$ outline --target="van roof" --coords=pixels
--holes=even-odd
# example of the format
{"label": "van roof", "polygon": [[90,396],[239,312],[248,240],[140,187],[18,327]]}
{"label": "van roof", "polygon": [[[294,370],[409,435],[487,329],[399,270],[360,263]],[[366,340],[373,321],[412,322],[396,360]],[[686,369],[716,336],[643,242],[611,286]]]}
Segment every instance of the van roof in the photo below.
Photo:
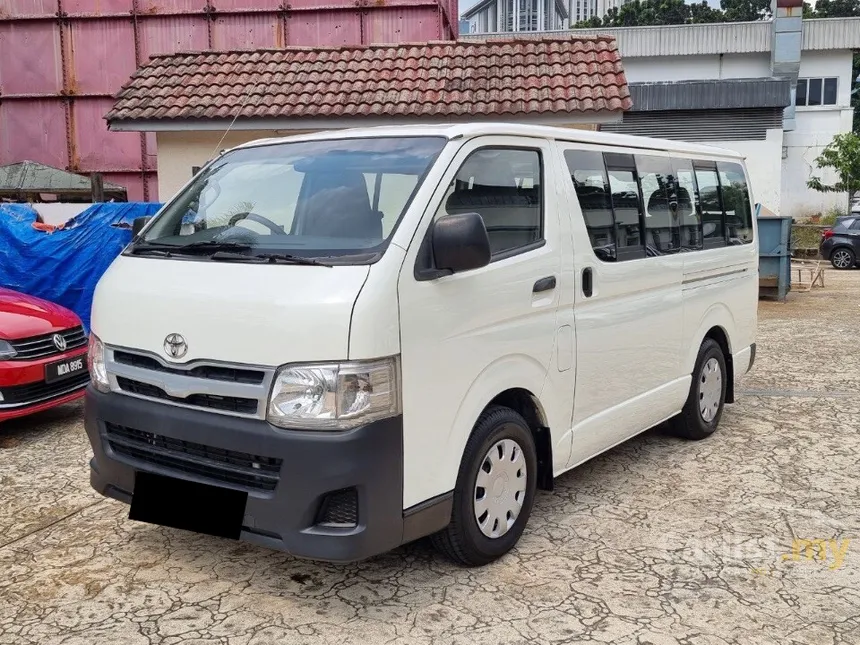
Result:
{"label": "van roof", "polygon": [[363,128],[328,130],[282,137],[261,139],[237,146],[243,148],[290,142],[304,141],[395,136],[440,136],[452,139],[492,135],[501,136],[524,136],[600,145],[662,150],[670,152],[695,154],[742,159],[744,155],[735,151],[718,147],[670,140],[600,132],[570,128],[508,123],[485,122],[470,124],[379,126]]}

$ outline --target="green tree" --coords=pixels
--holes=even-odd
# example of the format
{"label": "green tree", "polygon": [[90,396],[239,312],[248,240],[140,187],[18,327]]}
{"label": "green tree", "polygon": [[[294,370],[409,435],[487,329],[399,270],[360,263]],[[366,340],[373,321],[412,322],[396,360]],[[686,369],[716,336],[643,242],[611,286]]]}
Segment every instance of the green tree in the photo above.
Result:
{"label": "green tree", "polygon": [[683,24],[691,22],[691,14],[690,7],[682,0],[632,0],[619,7],[610,8],[602,19],[595,17],[578,23],[573,26],[590,28],[638,26],[647,25],[662,25]]}
{"label": "green tree", "polygon": [[753,21],[764,19],[768,19],[772,16],[770,0],[721,0],[721,6],[724,16],[726,22]]}
{"label": "green tree", "polygon": [[851,194],[860,189],[860,135],[850,132],[835,135],[831,142],[814,161],[820,169],[831,168],[839,178],[834,184],[825,184],[816,176],[812,176],[807,182],[808,187],[821,192],[847,192]]}
{"label": "green tree", "polygon": [[860,0],[817,0],[814,10],[814,17],[819,18],[858,17],[860,17]]}
{"label": "green tree", "polygon": [[725,21],[725,14],[719,9],[712,8],[707,2],[707,0],[702,0],[697,4],[689,4],[690,18],[689,23],[716,23]]}

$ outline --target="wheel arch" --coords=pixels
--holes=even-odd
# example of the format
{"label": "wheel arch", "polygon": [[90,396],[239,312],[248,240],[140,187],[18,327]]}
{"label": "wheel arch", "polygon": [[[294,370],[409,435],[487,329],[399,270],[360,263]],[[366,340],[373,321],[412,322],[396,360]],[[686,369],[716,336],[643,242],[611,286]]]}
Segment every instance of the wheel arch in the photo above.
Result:
{"label": "wheel arch", "polygon": [[551,490],[553,477],[552,442],[546,410],[537,393],[541,391],[546,375],[546,368],[533,358],[523,355],[511,355],[500,359],[487,366],[475,380],[461,402],[448,438],[448,445],[456,458],[456,463],[451,463],[454,477],[459,470],[465,448],[482,413],[490,406],[499,405],[513,409],[524,417],[532,433],[538,458],[537,486],[543,490]]}
{"label": "wheel arch", "polygon": [[538,462],[537,487],[542,490],[551,491],[553,487],[553,474],[552,441],[547,422],[547,418],[538,398],[529,390],[521,388],[511,388],[500,393],[489,402],[485,408],[495,405],[506,407],[514,410],[524,418],[528,425],[534,440]]}
{"label": "wheel arch", "polygon": [[708,337],[719,344],[723,352],[727,370],[727,379],[726,402],[733,403],[735,399],[734,382],[733,345],[732,341],[736,328],[736,323],[733,315],[726,305],[718,302],[709,308],[702,317],[696,333],[692,336],[693,340],[685,364],[685,372],[692,374],[702,344]]}

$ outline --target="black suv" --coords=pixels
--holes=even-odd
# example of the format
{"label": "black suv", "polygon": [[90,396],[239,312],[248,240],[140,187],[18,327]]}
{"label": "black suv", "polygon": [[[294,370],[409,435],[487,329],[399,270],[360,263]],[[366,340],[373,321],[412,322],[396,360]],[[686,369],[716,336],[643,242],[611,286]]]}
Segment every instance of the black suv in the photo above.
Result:
{"label": "black suv", "polygon": [[860,259],[860,214],[843,217],[839,217],[832,228],[823,231],[820,247],[820,253],[823,258],[830,261],[835,269],[849,269],[855,267]]}

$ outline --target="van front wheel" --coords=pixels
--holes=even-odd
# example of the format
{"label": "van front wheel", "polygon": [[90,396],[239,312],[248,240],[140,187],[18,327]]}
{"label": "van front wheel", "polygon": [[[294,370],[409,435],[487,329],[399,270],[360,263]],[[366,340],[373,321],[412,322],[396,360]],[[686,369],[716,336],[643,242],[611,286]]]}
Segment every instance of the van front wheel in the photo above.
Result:
{"label": "van front wheel", "polygon": [[454,494],[451,521],[447,528],[431,537],[434,545],[444,555],[455,561],[468,566],[481,566],[500,558],[517,543],[529,518],[535,495],[537,472],[537,459],[533,438],[527,423],[517,412],[505,407],[493,406],[484,411],[475,426],[465,449]]}
{"label": "van front wheel", "polygon": [[722,415],[726,396],[727,374],[725,359],[720,344],[709,338],[702,343],[693,373],[689,395],[682,412],[670,421],[671,432],[680,437],[696,440],[704,439],[714,433]]}

